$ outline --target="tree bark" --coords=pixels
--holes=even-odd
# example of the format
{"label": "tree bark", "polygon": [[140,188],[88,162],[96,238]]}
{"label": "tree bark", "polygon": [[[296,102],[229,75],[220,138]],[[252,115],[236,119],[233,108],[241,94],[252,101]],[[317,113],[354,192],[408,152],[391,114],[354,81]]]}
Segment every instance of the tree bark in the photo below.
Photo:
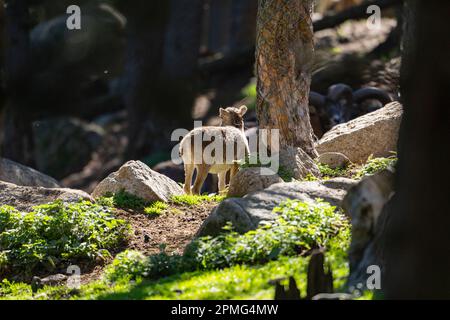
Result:
{"label": "tree bark", "polygon": [[294,176],[301,179],[313,166],[309,157],[315,158],[317,154],[314,146],[313,133],[309,117],[308,106],[314,46],[311,15],[312,11],[312,0],[294,0],[290,1],[274,0],[259,0],[256,47],[257,90],[257,113],[260,129],[279,129],[280,137],[280,159],[283,150],[290,150],[288,153],[295,158],[300,154],[301,162],[308,162],[307,168]]}
{"label": "tree bark", "polygon": [[425,1],[411,0],[407,2],[407,27],[405,31],[404,57],[401,79],[401,89],[404,106],[403,120],[400,131],[398,155],[399,159],[397,172],[396,193],[392,201],[392,210],[390,214],[383,246],[386,260],[384,286],[386,298],[450,299],[450,277],[448,273],[450,269],[450,234],[448,229],[450,224],[450,199],[448,195],[448,182],[450,177],[448,168],[448,158],[444,155],[449,145],[450,110],[448,106],[448,89],[450,85],[450,66],[448,58],[450,54],[450,39],[447,34],[450,27],[450,1]]}

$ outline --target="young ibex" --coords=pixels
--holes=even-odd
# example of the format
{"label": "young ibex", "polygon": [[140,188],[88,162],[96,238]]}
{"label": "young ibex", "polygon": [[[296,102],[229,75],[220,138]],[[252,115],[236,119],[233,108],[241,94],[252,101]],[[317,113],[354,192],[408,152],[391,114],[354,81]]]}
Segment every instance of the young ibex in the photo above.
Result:
{"label": "young ibex", "polygon": [[[202,186],[209,172],[218,175],[218,185],[219,193],[223,193],[226,185],[226,173],[230,170],[230,179],[235,175],[238,170],[238,165],[236,161],[244,159],[249,152],[249,148],[247,140],[244,133],[244,124],[243,117],[247,110],[246,105],[239,108],[230,107],[225,109],[220,108],[220,117],[222,120],[222,127],[213,126],[196,128],[186,135],[180,143],[180,155],[183,159],[185,172],[185,178],[184,191],[188,194],[199,194]],[[194,167],[197,171],[195,182],[191,191],[191,185],[194,169]]]}

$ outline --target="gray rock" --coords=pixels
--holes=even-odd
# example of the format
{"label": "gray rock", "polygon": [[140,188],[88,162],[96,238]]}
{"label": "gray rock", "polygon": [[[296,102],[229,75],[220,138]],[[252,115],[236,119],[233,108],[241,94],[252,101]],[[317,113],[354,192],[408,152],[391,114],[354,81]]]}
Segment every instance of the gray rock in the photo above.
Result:
{"label": "gray rock", "polygon": [[378,242],[384,229],[386,219],[390,210],[387,210],[389,201],[394,193],[394,172],[390,170],[384,170],[374,175],[363,178],[358,184],[350,189],[342,202],[342,206],[345,212],[351,217],[352,231],[352,238],[349,250],[350,274],[348,281],[349,287],[356,287],[360,286],[365,287],[367,276],[367,267],[371,265],[376,265],[381,266],[381,261],[380,252],[378,249]]}
{"label": "gray rock", "polygon": [[300,148],[286,146],[279,151],[279,157],[280,169],[283,169],[285,172],[290,174],[295,179],[300,180],[304,178],[309,174],[316,176],[316,177],[320,175],[319,169],[313,159],[305,152]]}
{"label": "gray rock", "polygon": [[350,162],[350,161],[347,156],[341,153],[337,152],[327,152],[320,154],[317,160],[320,163],[328,166],[333,169],[346,167]]}
{"label": "gray rock", "polygon": [[21,186],[34,186],[50,188],[58,188],[59,186],[58,182],[54,179],[29,167],[20,164],[10,160],[2,158],[0,158],[0,181],[12,183]]}
{"label": "gray rock", "polygon": [[[261,174],[261,168],[257,167],[253,167],[251,168],[246,168],[239,170],[237,174],[231,179],[228,194],[229,197],[241,197],[253,192],[263,190],[272,185],[276,183],[284,182],[274,171],[271,175]],[[265,168],[266,171],[271,169]]]}
{"label": "gray rock", "polygon": [[220,205],[215,208],[211,214],[205,221],[198,232],[198,236],[204,236],[209,235],[214,236],[222,232],[222,228],[230,221],[237,232],[243,233],[256,228],[262,220],[273,220],[276,216],[271,210],[287,199],[297,199],[303,201],[312,201],[319,197],[335,206],[339,206],[341,201],[344,197],[347,189],[355,185],[357,181],[344,178],[337,178],[322,182],[318,181],[306,182],[276,183],[261,191],[254,192],[242,198],[230,198],[223,201]]}
{"label": "gray rock", "polygon": [[151,169],[146,165],[139,161],[129,161],[122,166],[119,170],[110,174],[110,175],[97,185],[92,194],[95,199],[109,193],[116,193],[122,190],[148,201],[162,201],[166,202],[174,195],[181,195],[184,193],[181,187],[176,182],[165,176]]}
{"label": "gray rock", "polygon": [[393,102],[378,110],[357,118],[346,123],[335,126],[323,136],[317,144],[316,148],[319,154],[330,152],[338,152],[347,156],[351,162],[358,163],[365,163],[369,156],[373,154],[374,157],[382,157],[389,156],[391,151],[396,151],[399,129],[402,117],[403,108],[401,104],[397,102]]}
{"label": "gray rock", "polygon": [[30,211],[34,206],[48,203],[60,199],[66,202],[78,202],[80,199],[92,201],[94,200],[85,192],[78,190],[62,188],[47,188],[37,187],[17,186],[17,185],[5,182],[0,182],[0,205],[9,205],[21,211]]}

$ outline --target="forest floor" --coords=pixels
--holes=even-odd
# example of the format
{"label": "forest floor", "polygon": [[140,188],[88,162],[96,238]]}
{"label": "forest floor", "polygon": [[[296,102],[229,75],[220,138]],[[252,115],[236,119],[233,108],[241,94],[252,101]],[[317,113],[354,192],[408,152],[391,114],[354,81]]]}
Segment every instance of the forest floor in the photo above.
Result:
{"label": "forest floor", "polygon": [[[176,254],[181,255],[186,247],[194,238],[198,230],[204,221],[209,215],[214,207],[219,204],[216,202],[205,202],[200,205],[177,204],[173,204],[160,215],[150,216],[141,210],[134,210],[114,209],[116,217],[124,220],[129,223],[133,231],[127,240],[126,245],[116,251],[121,252],[127,250],[135,250],[140,252],[147,256],[157,254],[163,251],[168,254]],[[94,266],[86,266],[85,270],[82,270],[81,283],[86,284],[101,278],[105,267],[107,263],[113,261],[110,259],[103,264],[98,264]]]}

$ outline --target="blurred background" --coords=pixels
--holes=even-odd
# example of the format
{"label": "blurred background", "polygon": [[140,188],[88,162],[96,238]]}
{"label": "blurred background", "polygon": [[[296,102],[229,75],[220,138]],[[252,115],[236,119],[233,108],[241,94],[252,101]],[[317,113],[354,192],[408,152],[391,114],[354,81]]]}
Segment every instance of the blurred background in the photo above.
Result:
{"label": "blurred background", "polygon": [[[171,132],[178,128],[192,129],[194,119],[209,125],[219,125],[218,108],[246,104],[250,110],[246,116],[247,133],[251,135],[257,124],[255,109],[256,93],[254,59],[258,0],[171,0],[165,1],[125,0],[0,0],[1,55],[0,126],[1,156],[32,167],[57,179],[63,186],[91,191],[98,182],[129,159],[138,159],[179,182],[183,181],[183,168],[170,162],[170,151],[177,142],[170,142]],[[398,97],[401,27],[401,0],[366,1],[362,0],[317,0],[314,16],[316,58],[311,91],[325,96],[332,85],[342,83],[355,90],[369,86],[379,88],[392,97]],[[315,135],[319,138],[336,123],[330,120],[331,115],[312,103],[310,113]],[[380,29],[367,27],[367,6],[368,2],[379,4],[383,10]],[[67,7],[73,3],[81,7],[81,30],[67,30]],[[367,107],[359,109],[361,114],[377,108],[377,102],[371,101]],[[346,99],[345,93],[335,99]]]}

